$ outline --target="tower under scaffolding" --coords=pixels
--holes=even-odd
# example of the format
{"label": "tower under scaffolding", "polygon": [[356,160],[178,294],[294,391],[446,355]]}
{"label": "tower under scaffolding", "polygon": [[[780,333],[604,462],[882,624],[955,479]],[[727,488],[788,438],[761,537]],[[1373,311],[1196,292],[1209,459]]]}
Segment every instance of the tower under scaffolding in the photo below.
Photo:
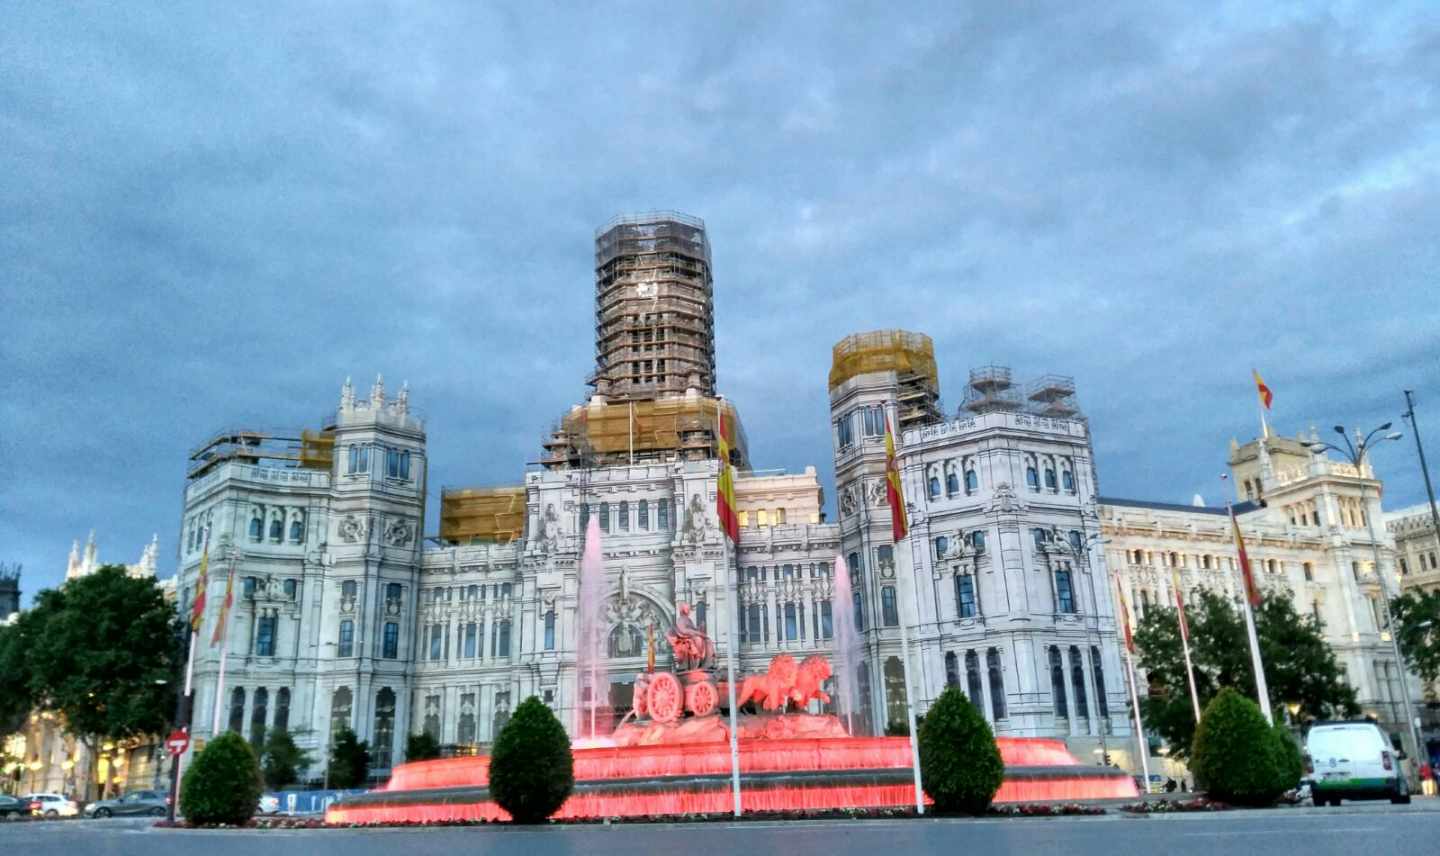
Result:
{"label": "tower under scaffolding", "polygon": [[852,334],[839,341],[832,349],[832,365],[829,376],[829,387],[832,392],[843,383],[864,373],[894,372],[897,385],[897,431],[941,421],[937,370],[932,341],[928,335],[895,329]]}

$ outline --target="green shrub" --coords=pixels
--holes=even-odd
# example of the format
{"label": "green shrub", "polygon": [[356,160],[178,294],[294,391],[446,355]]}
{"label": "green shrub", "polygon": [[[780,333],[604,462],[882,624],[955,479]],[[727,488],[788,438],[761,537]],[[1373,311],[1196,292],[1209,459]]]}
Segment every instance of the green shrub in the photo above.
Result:
{"label": "green shrub", "polygon": [[180,809],[186,820],[192,824],[205,825],[221,824],[242,825],[252,817],[263,789],[258,761],[252,748],[244,738],[232,732],[224,734],[210,741],[184,774],[180,797]]}
{"label": "green shrub", "polygon": [[352,729],[343,727],[333,734],[328,774],[329,787],[340,789],[362,787],[367,780],[369,769],[369,748],[366,742],[358,740]]}
{"label": "green shrub", "polygon": [[300,771],[308,767],[312,762],[311,755],[297,746],[291,734],[283,729],[270,730],[266,737],[261,758],[262,777],[267,787],[277,791],[298,781]]}
{"label": "green shrub", "polygon": [[439,758],[441,755],[439,742],[427,732],[423,732],[416,734],[412,734],[407,737],[405,756],[407,761],[419,761]]}
{"label": "green shrub", "polygon": [[1297,788],[1304,772],[1302,751],[1289,730],[1282,725],[1275,725],[1272,730],[1278,754],[1276,786],[1281,793]]}
{"label": "green shrub", "polygon": [[1212,699],[1205,709],[1195,735],[1191,758],[1191,768],[1211,799],[1238,805],[1253,806],[1270,806],[1289,786],[1284,785],[1290,771],[1285,749],[1271,724],[1266,721],[1258,706],[1231,688],[1224,688]]}
{"label": "green shrub", "polygon": [[569,738],[549,708],[532,695],[518,706],[495,742],[489,765],[489,791],[496,803],[507,811],[516,823],[530,824],[544,821],[562,806],[574,787],[574,766]]}
{"label": "green shrub", "polygon": [[991,728],[973,704],[954,687],[947,687],[923,718],[917,738],[924,789],[934,802],[937,812],[982,814],[988,807],[1003,781],[1004,765]]}

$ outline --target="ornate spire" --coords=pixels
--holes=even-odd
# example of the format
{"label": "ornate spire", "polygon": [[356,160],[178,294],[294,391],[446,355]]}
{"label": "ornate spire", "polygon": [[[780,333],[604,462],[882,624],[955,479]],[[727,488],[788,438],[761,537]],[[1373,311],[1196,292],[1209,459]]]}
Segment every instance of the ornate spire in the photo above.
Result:
{"label": "ornate spire", "polygon": [[340,410],[347,411],[353,410],[355,402],[355,396],[351,378],[347,376],[341,390],[340,403]]}
{"label": "ornate spire", "polygon": [[402,415],[408,413],[408,400],[409,394],[408,380],[403,382],[396,401],[396,409],[398,413]]}
{"label": "ornate spire", "polygon": [[377,373],[377,377],[370,394],[370,398],[372,409],[377,409],[384,405],[384,390],[383,375]]}

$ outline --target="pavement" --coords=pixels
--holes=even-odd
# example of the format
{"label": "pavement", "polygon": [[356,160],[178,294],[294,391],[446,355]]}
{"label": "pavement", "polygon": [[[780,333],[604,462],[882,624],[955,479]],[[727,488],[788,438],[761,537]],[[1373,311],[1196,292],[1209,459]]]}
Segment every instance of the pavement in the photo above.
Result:
{"label": "pavement", "polygon": [[1142,816],[1115,815],[1067,818],[859,820],[670,824],[568,825],[534,828],[497,826],[367,829],[276,830],[157,830],[147,818],[0,824],[0,853],[33,856],[100,854],[107,856],[157,856],[202,853],[206,856],[288,856],[302,854],[346,856],[389,856],[393,854],[449,856],[482,848],[487,856],[634,856],[638,853],[682,853],[693,856],[824,853],[828,856],[873,856],[881,852],[910,853],[1062,854],[1072,856],[1159,853],[1169,856],[1289,856],[1348,856],[1398,847],[1404,852],[1434,852],[1440,840],[1440,799],[1417,799],[1410,807],[1366,802],[1334,808],[1301,808]]}

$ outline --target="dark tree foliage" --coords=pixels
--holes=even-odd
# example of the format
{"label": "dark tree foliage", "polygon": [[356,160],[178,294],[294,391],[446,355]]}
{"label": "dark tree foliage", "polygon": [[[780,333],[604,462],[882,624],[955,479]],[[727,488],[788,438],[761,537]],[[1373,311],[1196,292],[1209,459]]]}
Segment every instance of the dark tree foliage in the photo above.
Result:
{"label": "dark tree foliage", "polygon": [[[1356,691],[1345,682],[1344,673],[1315,618],[1297,614],[1290,598],[1267,596],[1256,613],[1256,624],[1272,707],[1277,712],[1287,703],[1299,703],[1297,718],[1302,721],[1357,715]],[[1195,726],[1176,612],[1173,608],[1151,607],[1137,627],[1138,666],[1144,670],[1151,693],[1140,700],[1146,726],[1164,739],[1175,756],[1186,758],[1193,741]],[[1225,596],[1204,590],[1199,598],[1187,605],[1191,653],[1200,703],[1204,708],[1222,688],[1234,688],[1250,699],[1255,697],[1255,684],[1243,612]]]}
{"label": "dark tree foliage", "polygon": [[242,825],[253,816],[262,792],[262,780],[258,761],[252,748],[244,738],[232,732],[223,734],[210,741],[185,772],[180,793],[180,809],[186,821],[197,825]]}
{"label": "dark tree foliage", "polygon": [[992,731],[979,710],[954,687],[947,687],[925,715],[918,732],[918,745],[924,789],[934,802],[936,810],[943,813],[981,814],[985,812],[1002,783],[1004,771],[1003,762]]}
{"label": "dark tree foliage", "polygon": [[25,639],[30,632],[30,613],[21,613],[17,622],[9,626],[0,626],[0,736],[17,732],[23,728],[25,721],[35,706],[29,683],[29,671],[24,662]]}
{"label": "dark tree foliage", "polygon": [[569,738],[549,707],[532,695],[518,706],[496,740],[490,760],[489,789],[494,800],[510,814],[515,823],[530,824],[543,822],[564,804],[574,787],[574,765]]}
{"label": "dark tree foliage", "polygon": [[1205,708],[1192,746],[1190,766],[1200,785],[1211,798],[1234,805],[1268,806],[1298,781],[1298,775],[1290,779],[1291,761],[1282,741],[1290,739],[1265,720],[1258,705],[1230,687],[1221,690]]}
{"label": "dark tree foliage", "polygon": [[1398,631],[1397,636],[1406,659],[1427,684],[1440,680],[1440,589],[1428,592],[1412,591],[1391,601],[1391,613]]}
{"label": "dark tree foliage", "polygon": [[[90,747],[92,762],[99,757],[98,746],[103,740],[164,733],[173,714],[180,666],[176,644],[181,624],[153,579],[128,577],[124,566],[106,565],[89,575],[67,582],[62,588],[40,591],[33,608],[10,630],[19,632],[5,643],[4,657],[23,665],[24,682],[18,688],[25,706],[60,712],[69,729]],[[85,780],[95,780],[93,768]]]}
{"label": "dark tree foliage", "polygon": [[354,731],[347,727],[342,727],[333,736],[328,778],[331,787],[344,789],[363,786],[367,780],[369,772],[369,747],[367,742],[359,741]]}
{"label": "dark tree foliage", "polygon": [[419,761],[439,758],[441,754],[439,742],[427,732],[423,732],[416,734],[412,734],[407,737],[405,755],[407,761]]}
{"label": "dark tree foliage", "polygon": [[261,765],[264,781],[267,787],[273,790],[279,790],[298,781],[300,771],[308,767],[312,762],[311,756],[297,746],[291,734],[282,728],[267,733],[263,748]]}

